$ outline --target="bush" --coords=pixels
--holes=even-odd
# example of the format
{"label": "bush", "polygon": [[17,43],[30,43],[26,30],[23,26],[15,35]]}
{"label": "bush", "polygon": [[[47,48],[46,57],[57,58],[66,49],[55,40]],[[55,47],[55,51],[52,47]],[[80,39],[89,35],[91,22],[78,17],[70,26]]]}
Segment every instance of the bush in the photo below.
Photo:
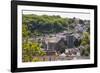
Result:
{"label": "bush", "polygon": [[36,58],[33,59],[32,62],[36,62],[41,61],[40,59],[36,57]]}
{"label": "bush", "polygon": [[23,59],[23,61],[27,62],[31,61],[29,62],[33,61],[33,56],[42,56],[46,54],[43,50],[42,52],[41,46],[37,43],[33,43],[29,42],[31,43],[23,43],[22,47],[23,47],[22,53]]}
{"label": "bush", "polygon": [[90,49],[89,45],[87,46],[86,46],[83,48],[82,49],[81,56],[89,56],[90,54]]}
{"label": "bush", "polygon": [[84,56],[89,56],[90,54],[90,36],[88,32],[84,32],[83,34],[83,38],[81,42],[81,45],[85,47],[83,48],[82,49],[81,55]]}

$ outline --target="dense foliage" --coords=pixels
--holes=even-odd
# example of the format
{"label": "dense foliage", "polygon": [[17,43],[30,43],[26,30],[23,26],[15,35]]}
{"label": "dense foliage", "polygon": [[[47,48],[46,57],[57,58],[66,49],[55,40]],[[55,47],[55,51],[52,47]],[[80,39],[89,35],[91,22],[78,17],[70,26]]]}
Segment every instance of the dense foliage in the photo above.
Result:
{"label": "dense foliage", "polygon": [[26,62],[31,61],[29,62],[34,61],[38,61],[40,59],[36,58],[33,58],[33,56],[41,56],[45,55],[45,51],[44,53],[41,49],[41,47],[38,43],[34,43],[28,42],[30,43],[23,43],[23,47],[22,45],[23,51],[23,61]]}
{"label": "dense foliage", "polygon": [[85,47],[82,49],[82,51],[81,55],[85,56],[89,56],[90,54],[90,37],[88,32],[84,32],[83,34],[83,38],[81,44],[83,46]]}
{"label": "dense foliage", "polygon": [[52,33],[56,33],[64,30],[67,29],[68,23],[69,25],[72,21],[72,19],[64,18],[59,17],[61,16],[52,16],[44,15],[38,16],[40,15],[29,14],[31,15],[23,15],[23,26],[27,25],[28,26],[28,30],[34,34],[35,35],[39,35]]}

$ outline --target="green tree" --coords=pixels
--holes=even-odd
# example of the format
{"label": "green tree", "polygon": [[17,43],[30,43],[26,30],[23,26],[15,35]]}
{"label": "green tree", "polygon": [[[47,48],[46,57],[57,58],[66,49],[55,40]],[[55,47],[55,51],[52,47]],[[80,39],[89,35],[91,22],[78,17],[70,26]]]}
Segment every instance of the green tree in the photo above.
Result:
{"label": "green tree", "polygon": [[29,33],[27,25],[23,24],[22,27],[22,36],[24,37],[28,37],[29,35]]}
{"label": "green tree", "polygon": [[90,36],[88,32],[84,32],[83,35],[83,39],[82,40],[81,45],[86,46],[84,45],[90,44]]}
{"label": "green tree", "polygon": [[[62,31],[67,28],[68,24],[71,24],[71,19],[67,18],[63,18],[58,15],[48,16],[50,15],[42,15],[28,14],[23,14],[23,22],[22,20],[23,24],[23,28],[25,28],[28,32],[33,33],[37,31],[37,32],[36,36],[37,34],[41,35],[47,33],[47,34],[50,33],[56,33]],[[25,35],[23,36],[27,35],[27,33],[26,31],[23,35]],[[31,33],[30,35],[32,35]]]}
{"label": "green tree", "polygon": [[88,32],[84,32],[83,34],[83,38],[81,44],[83,46],[85,47],[82,49],[81,55],[85,56],[89,56],[90,54],[90,36]]}
{"label": "green tree", "polygon": [[32,61],[33,60],[33,56],[42,56],[46,54],[43,50],[42,52],[41,46],[37,43],[33,43],[29,42],[27,43],[23,43],[22,47],[23,49],[23,61]]}

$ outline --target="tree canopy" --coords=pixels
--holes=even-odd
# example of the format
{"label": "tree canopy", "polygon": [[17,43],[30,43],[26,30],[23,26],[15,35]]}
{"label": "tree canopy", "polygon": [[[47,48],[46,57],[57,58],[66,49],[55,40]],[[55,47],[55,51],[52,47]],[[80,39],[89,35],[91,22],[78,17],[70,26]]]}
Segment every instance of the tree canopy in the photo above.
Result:
{"label": "tree canopy", "polygon": [[[24,15],[23,13],[23,27],[25,28],[27,25],[28,29],[27,27],[28,31],[29,31],[35,34],[40,35],[43,33],[45,34],[52,33],[56,33],[62,31],[66,29],[68,25],[69,24],[73,21],[72,20],[68,18],[63,18],[59,16],[56,16],[52,15],[54,16],[44,15],[40,15],[30,14]],[[23,34],[25,35],[24,32]]]}

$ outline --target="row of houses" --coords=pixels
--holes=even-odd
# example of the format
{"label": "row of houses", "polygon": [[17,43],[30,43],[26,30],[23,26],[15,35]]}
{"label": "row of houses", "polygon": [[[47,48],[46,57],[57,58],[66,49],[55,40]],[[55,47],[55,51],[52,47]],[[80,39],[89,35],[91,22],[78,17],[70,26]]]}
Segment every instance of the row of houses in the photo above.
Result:
{"label": "row of houses", "polygon": [[[48,56],[49,55],[53,55],[56,54],[54,55],[63,53],[66,51],[63,49],[67,49],[65,50],[75,48],[75,43],[74,45],[76,38],[72,33],[64,32],[62,33],[60,33],[55,36],[49,37],[44,37],[38,42],[40,42],[42,46],[42,50],[46,52]],[[65,46],[65,47],[64,48],[64,46]],[[61,51],[63,52],[60,52]]]}

